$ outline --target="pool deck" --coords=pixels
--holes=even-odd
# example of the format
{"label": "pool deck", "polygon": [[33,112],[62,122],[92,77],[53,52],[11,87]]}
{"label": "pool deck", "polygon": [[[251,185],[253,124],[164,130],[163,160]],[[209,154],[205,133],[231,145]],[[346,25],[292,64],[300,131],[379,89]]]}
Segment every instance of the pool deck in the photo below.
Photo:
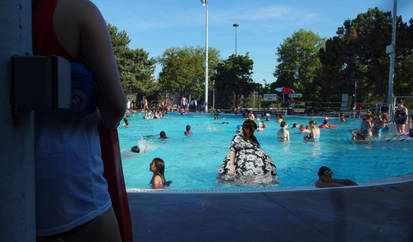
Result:
{"label": "pool deck", "polygon": [[[315,189],[307,187],[300,191],[289,189],[273,192],[224,193],[134,192],[128,192],[135,241],[253,241],[358,241],[362,242],[371,241],[413,241],[413,175],[409,174],[401,178],[384,179],[372,187],[372,183],[365,183],[360,186],[341,188]],[[383,184],[391,181],[393,184]]]}

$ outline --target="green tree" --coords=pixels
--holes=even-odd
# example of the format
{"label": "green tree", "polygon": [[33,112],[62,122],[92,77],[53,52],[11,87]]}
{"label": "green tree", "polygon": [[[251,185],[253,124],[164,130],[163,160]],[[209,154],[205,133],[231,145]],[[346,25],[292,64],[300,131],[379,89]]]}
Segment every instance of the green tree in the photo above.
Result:
{"label": "green tree", "polygon": [[231,55],[225,60],[221,62],[217,65],[216,74],[214,78],[217,92],[217,107],[222,108],[232,107],[239,106],[243,106],[243,96],[247,96],[254,90],[258,89],[259,84],[253,82],[252,78],[251,78],[253,66],[253,60],[249,58],[248,52],[245,56],[241,55]]}
{"label": "green tree", "polygon": [[[342,93],[354,94],[355,84],[357,80],[357,91],[358,101],[363,102],[376,102],[385,101],[387,97],[389,62],[389,56],[386,52],[386,46],[391,43],[392,20],[390,12],[382,12],[377,7],[360,14],[354,20],[346,20],[342,26],[337,29],[337,35],[327,40],[326,49],[321,49],[319,54],[322,65],[320,72],[318,73],[316,83],[321,86],[321,96],[328,100],[339,100]],[[397,32],[395,74],[394,81],[394,91],[396,95],[412,95],[412,84],[413,78],[412,67],[412,56],[413,45],[411,40],[413,36],[412,19],[410,22],[410,26],[402,21],[401,17],[397,18]]]}
{"label": "green tree", "polygon": [[156,61],[154,58],[149,58],[149,53],[141,49],[137,49],[133,50],[128,47],[130,40],[125,30],[119,31],[116,26],[108,24],[108,28],[111,38],[115,56],[119,70],[122,86],[126,93],[137,93],[140,95],[151,95],[158,88],[155,82],[154,74]]}
{"label": "green tree", "polygon": [[285,86],[293,89],[298,92],[303,93],[303,97],[308,100],[316,98],[319,90],[317,86],[313,85],[316,76],[316,72],[321,66],[320,60],[318,54],[319,50],[325,47],[325,39],[316,34],[311,31],[308,31],[301,29],[290,37],[284,40],[280,47],[277,48],[278,62],[279,62],[274,73],[277,80],[272,85],[273,88]]}
{"label": "green tree", "polygon": [[[190,95],[197,98],[201,97],[204,91],[205,85],[205,70],[204,66],[205,54],[205,49],[200,47],[186,47],[182,48],[168,48],[158,60],[162,66],[162,70],[159,75],[159,84],[161,90],[167,92],[178,93],[181,95]],[[219,60],[219,51],[214,48],[208,48],[209,56],[208,60],[209,70],[209,91],[213,88],[211,84],[213,83],[210,77],[214,75],[216,66]]]}

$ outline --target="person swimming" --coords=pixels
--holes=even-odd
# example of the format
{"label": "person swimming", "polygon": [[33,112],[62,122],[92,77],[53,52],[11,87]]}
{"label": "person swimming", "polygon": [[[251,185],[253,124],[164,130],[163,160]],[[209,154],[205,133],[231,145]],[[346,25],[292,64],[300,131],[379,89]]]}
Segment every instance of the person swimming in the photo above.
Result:
{"label": "person swimming", "polygon": [[355,141],[364,141],[368,140],[366,138],[366,136],[364,136],[361,132],[360,133],[358,129],[354,129],[356,130],[350,130],[350,132],[352,135],[352,140]]}
{"label": "person swimming", "polygon": [[347,179],[336,179],[332,178],[332,177],[333,172],[332,171],[329,167],[323,166],[319,168],[318,174],[319,178],[315,183],[315,187],[319,188],[334,187],[345,186],[354,185],[358,185],[357,183],[351,180]]}
{"label": "person swimming", "polygon": [[186,131],[183,133],[186,135],[192,135],[191,128],[191,126],[190,125],[186,125]]}
{"label": "person swimming", "polygon": [[132,147],[131,150],[132,152],[136,153],[140,153],[140,150],[138,146],[136,145]]}
{"label": "person swimming", "polygon": [[160,134],[160,139],[168,139],[168,137],[166,135],[165,131],[161,131]]}

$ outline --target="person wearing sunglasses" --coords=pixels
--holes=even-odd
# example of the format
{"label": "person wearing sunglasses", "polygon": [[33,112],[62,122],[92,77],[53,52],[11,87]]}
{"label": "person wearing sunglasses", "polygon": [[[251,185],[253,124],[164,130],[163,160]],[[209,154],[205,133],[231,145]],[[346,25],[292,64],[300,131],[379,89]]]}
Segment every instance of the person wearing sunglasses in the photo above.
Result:
{"label": "person wearing sunglasses", "polygon": [[318,173],[319,179],[315,182],[315,186],[318,188],[333,187],[345,186],[354,185],[358,185],[357,183],[351,180],[347,179],[338,179],[332,178],[333,171],[332,173],[332,171],[329,167],[323,166],[321,168],[320,166]]}

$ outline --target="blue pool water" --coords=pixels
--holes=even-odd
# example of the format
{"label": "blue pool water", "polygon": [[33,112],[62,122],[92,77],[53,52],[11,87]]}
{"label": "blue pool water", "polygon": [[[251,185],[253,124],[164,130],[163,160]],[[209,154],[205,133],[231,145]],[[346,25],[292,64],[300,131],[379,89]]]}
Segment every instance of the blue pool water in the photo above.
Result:
{"label": "blue pool water", "polygon": [[[129,117],[129,128],[118,127],[125,179],[127,188],[150,188],[149,184],[152,174],[149,170],[149,164],[154,157],[161,157],[165,162],[165,178],[173,181],[170,189],[176,190],[199,189],[210,189],[223,186],[217,184],[216,177],[219,167],[229,150],[229,145],[237,127],[243,123],[243,117],[232,115],[221,115],[221,120],[213,120],[213,115],[201,114],[190,114],[184,115],[168,114],[167,118],[158,120],[142,120],[143,114]],[[277,168],[281,187],[292,186],[313,185],[317,177],[318,167],[325,165],[333,169],[335,178],[348,178],[358,182],[403,175],[413,172],[413,140],[405,138],[385,138],[365,144],[352,144],[349,129],[360,128],[360,120],[349,120],[342,124],[336,119],[330,119],[331,123],[340,125],[337,129],[321,130],[321,139],[319,143],[304,142],[302,136],[297,129],[291,129],[293,123],[306,124],[312,119],[303,117],[289,116],[284,119],[289,123],[291,143],[283,144],[278,141],[276,133],[280,128],[278,123],[273,119],[266,123],[268,127],[262,132],[254,132],[257,138],[263,148],[273,160]],[[130,148],[138,143],[148,146],[147,152],[143,154],[137,154],[129,152]],[[184,133],[186,124],[191,124],[193,135],[186,137]],[[170,139],[164,140],[159,140],[159,134],[163,129]],[[320,124],[323,118],[312,118]],[[230,124],[221,124],[228,121]]]}

